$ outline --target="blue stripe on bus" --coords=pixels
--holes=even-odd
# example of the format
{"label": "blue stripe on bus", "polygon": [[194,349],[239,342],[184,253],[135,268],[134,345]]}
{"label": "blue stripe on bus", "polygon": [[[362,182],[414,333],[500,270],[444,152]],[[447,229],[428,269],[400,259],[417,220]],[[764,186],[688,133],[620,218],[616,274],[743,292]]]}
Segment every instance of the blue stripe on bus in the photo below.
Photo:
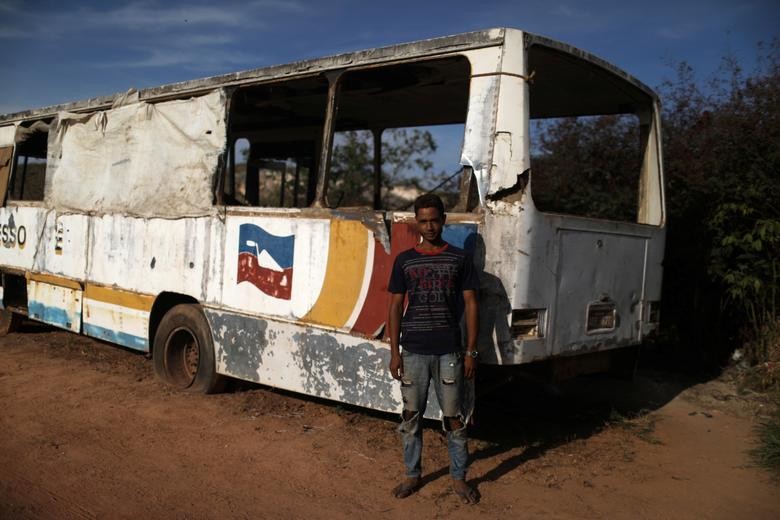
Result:
{"label": "blue stripe on bus", "polygon": [[149,351],[147,339],[129,334],[108,329],[87,323],[83,323],[83,333],[86,335],[130,348],[136,350],[147,352]]}
{"label": "blue stripe on bus", "polygon": [[453,224],[449,225],[445,225],[442,234],[442,239],[447,242],[461,249],[463,249],[469,252],[473,252],[476,246],[477,226],[476,224]]}
{"label": "blue stripe on bus", "polygon": [[80,321],[81,317],[80,313],[69,315],[65,309],[46,305],[38,301],[30,300],[28,303],[28,314],[30,318],[37,320],[56,326],[70,330],[74,321]]}

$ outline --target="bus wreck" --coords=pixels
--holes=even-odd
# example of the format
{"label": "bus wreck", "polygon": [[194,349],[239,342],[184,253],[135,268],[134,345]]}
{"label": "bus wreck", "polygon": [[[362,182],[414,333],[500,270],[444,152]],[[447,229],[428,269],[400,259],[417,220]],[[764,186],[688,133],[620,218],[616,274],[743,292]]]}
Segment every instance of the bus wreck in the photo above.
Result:
{"label": "bus wreck", "polygon": [[[665,221],[658,99],[648,87],[603,60],[564,44],[513,29],[494,29],[224,75],[0,116],[0,270],[2,274],[2,331],[8,333],[22,316],[152,354],[157,374],[175,386],[209,392],[218,390],[228,376],[378,410],[400,411],[400,394],[387,369],[390,348],[383,338],[388,301],[387,284],[394,257],[417,242],[413,213],[381,196],[382,132],[387,129],[462,124],[459,185],[449,208],[443,239],[472,252],[481,279],[479,350],[482,364],[516,366],[545,362],[561,375],[609,367],[611,357],[636,346],[658,327]],[[531,138],[532,122],[549,118],[629,115],[637,126],[639,162],[635,177],[635,220],[626,221],[544,211],[537,208]],[[330,167],[339,132],[368,131],[374,138],[370,193],[346,193]]]}

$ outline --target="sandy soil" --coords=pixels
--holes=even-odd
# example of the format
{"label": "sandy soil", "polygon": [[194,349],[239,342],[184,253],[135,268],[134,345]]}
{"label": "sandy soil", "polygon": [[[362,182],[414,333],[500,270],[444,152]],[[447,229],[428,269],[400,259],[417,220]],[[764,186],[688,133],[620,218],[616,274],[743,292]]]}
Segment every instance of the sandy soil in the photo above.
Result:
{"label": "sandy soil", "polygon": [[537,384],[514,382],[481,399],[471,447],[473,458],[469,479],[482,496],[477,506],[462,506],[449,491],[446,446],[437,424],[431,423],[425,433],[424,487],[409,499],[397,500],[389,492],[402,473],[395,417],[291,395],[259,386],[245,385],[223,395],[207,396],[172,391],[154,378],[150,361],[144,356],[71,334],[31,326],[0,341],[0,518],[347,518],[352,517],[415,518],[779,518],[780,485],[751,464],[746,454],[761,402],[742,398],[728,382],[716,381],[696,385],[661,374],[642,374],[633,384],[594,377],[565,385],[561,394]]}

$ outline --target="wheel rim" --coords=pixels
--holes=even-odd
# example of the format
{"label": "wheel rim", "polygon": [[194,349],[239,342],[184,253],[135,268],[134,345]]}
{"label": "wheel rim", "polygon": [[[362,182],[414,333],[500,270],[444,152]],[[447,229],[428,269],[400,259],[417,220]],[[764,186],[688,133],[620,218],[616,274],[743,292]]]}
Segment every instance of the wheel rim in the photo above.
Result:
{"label": "wheel rim", "polygon": [[166,370],[172,383],[177,386],[182,388],[186,388],[192,385],[197,375],[199,362],[199,345],[197,339],[190,330],[184,327],[180,327],[172,331],[168,338],[165,346],[166,356]]}

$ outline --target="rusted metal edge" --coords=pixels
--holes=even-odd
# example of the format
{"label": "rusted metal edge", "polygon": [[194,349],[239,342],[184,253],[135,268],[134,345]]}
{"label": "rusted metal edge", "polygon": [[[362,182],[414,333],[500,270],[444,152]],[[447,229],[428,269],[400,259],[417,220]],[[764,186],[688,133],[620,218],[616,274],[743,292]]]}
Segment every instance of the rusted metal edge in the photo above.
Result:
{"label": "rusted metal edge", "polygon": [[[138,94],[141,101],[157,101],[165,99],[195,95],[218,88],[293,76],[311,74],[328,70],[359,66],[395,60],[401,58],[406,59],[499,45],[503,43],[505,29],[499,28],[442,37],[313,59],[297,61],[292,63],[259,68],[210,77],[179,82],[140,90]],[[50,117],[59,112],[86,112],[109,108],[114,101],[126,93],[122,92],[106,96],[95,97],[84,100],[17,112],[0,116],[0,123],[16,122],[34,118]]]}

